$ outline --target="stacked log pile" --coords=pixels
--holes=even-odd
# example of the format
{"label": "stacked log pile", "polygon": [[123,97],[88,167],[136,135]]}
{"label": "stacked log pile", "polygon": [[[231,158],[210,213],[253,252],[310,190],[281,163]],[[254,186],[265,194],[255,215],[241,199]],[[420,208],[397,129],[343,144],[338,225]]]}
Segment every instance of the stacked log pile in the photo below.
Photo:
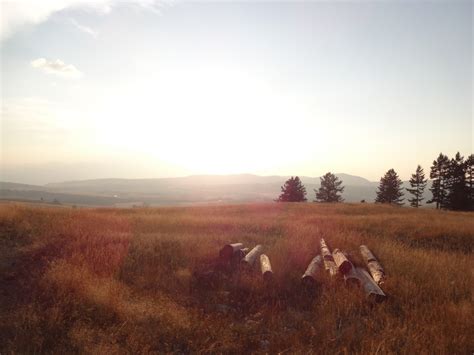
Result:
{"label": "stacked log pile", "polygon": [[257,245],[249,251],[249,248],[244,248],[243,243],[232,243],[224,246],[219,252],[219,256],[222,263],[227,265],[231,265],[233,269],[241,267],[245,271],[250,271],[254,269],[257,264],[258,259],[261,271],[262,277],[265,282],[270,282],[273,278],[273,271],[269,257],[263,253],[263,245]]}
{"label": "stacked log pile", "polygon": [[355,286],[362,287],[368,298],[377,302],[383,301],[387,296],[379,286],[385,278],[385,274],[381,265],[367,246],[361,244],[360,250],[369,272],[360,267],[355,267],[349,259],[346,254],[337,248],[331,253],[324,239],[321,238],[320,242],[321,248],[321,255],[316,256],[310,263],[302,277],[302,282],[306,284],[315,284],[316,276],[318,272],[322,261],[326,270],[333,276],[337,274],[342,275],[346,284]]}
{"label": "stacked log pile", "polygon": [[[337,248],[331,252],[325,240],[321,238],[320,243],[320,255],[316,255],[309,263],[304,273],[301,278],[301,283],[312,291],[317,284],[318,275],[323,268],[332,276],[341,275],[344,279],[346,285],[355,285],[362,288],[369,299],[378,302],[385,300],[387,296],[380,287],[385,279],[385,273],[383,268],[374,255],[366,245],[361,245],[359,249],[368,271],[361,267],[355,267],[349,259],[346,253]],[[203,272],[197,275],[198,279],[208,285],[213,285],[219,283],[219,276],[222,272],[232,274],[236,271],[245,271],[249,272],[255,269],[257,264],[259,264],[263,282],[268,283],[273,280],[273,270],[269,257],[263,253],[264,250],[262,245],[257,245],[249,251],[249,248],[245,248],[243,243],[232,243],[224,246],[219,253],[219,261],[214,269]]]}

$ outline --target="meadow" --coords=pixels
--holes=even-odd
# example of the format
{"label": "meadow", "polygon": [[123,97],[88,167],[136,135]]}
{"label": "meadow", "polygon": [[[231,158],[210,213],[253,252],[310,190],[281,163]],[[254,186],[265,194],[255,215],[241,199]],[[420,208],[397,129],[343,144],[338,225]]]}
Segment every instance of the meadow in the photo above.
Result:
{"label": "meadow", "polygon": [[[472,298],[473,274],[474,214],[367,204],[288,204],[280,203],[216,206],[118,209],[76,209],[56,207],[39,207],[5,203],[0,206],[0,353],[269,353],[373,354],[378,353],[423,354],[446,353],[466,354],[474,351],[473,307]],[[323,273],[319,277],[319,288],[309,291],[301,287],[300,279],[309,262],[319,251],[319,238],[324,238],[330,247],[345,250],[355,265],[364,266],[358,247],[364,243],[372,250],[385,268],[387,279],[383,288],[388,297],[385,302],[375,304],[368,301],[361,290],[349,287]],[[221,247],[228,242],[241,242],[250,247],[261,243],[273,266],[274,282],[268,286],[263,283],[259,271],[204,284],[192,275],[212,267]]]}

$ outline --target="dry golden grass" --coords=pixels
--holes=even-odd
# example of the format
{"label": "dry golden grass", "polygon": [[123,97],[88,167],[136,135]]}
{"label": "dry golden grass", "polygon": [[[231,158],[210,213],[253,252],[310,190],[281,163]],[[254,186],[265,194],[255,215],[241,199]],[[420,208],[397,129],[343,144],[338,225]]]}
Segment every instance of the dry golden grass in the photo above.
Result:
{"label": "dry golden grass", "polygon": [[[310,352],[327,353],[470,353],[474,352],[472,294],[474,223],[474,214],[368,205],[275,204],[178,208],[114,209],[90,209],[38,208],[19,205],[0,205],[1,273],[0,353],[99,353],[194,352],[217,353],[279,352],[294,353]],[[300,286],[300,278],[311,258],[318,252],[321,236],[333,247],[347,251],[355,264],[363,265],[357,249],[360,244],[367,244],[385,267],[388,277],[383,287],[389,297],[383,304],[370,304],[359,289],[349,289],[325,275],[320,276],[321,288],[313,293],[304,292]],[[274,288],[263,287],[258,273],[221,283],[213,289],[200,287],[193,279],[193,271],[203,269],[216,257],[221,246],[238,240],[250,246],[262,243],[275,271]]]}

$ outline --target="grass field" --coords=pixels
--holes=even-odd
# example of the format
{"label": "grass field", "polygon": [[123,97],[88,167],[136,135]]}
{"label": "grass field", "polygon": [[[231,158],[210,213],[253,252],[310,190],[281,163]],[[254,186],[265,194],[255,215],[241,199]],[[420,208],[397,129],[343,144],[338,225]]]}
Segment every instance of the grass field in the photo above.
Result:
{"label": "grass field", "polygon": [[[326,353],[448,353],[469,354],[474,351],[473,306],[472,300],[473,274],[474,214],[360,204],[273,204],[171,208],[117,209],[74,209],[6,204],[0,206],[0,275],[1,279],[0,312],[0,353],[100,353],[193,352],[216,353],[278,352],[291,353],[311,352]],[[357,248],[364,242],[377,256],[388,274],[383,288],[389,298],[381,304],[370,304],[360,290],[350,288],[322,273],[319,290],[305,293],[300,284],[300,278],[310,260],[319,252],[319,239],[325,238],[330,247],[345,250],[356,265],[364,265]],[[204,286],[196,281],[192,273],[209,268],[224,243],[241,241],[251,247],[258,243],[263,244],[273,266],[275,281],[273,287],[264,287],[258,272]]]}

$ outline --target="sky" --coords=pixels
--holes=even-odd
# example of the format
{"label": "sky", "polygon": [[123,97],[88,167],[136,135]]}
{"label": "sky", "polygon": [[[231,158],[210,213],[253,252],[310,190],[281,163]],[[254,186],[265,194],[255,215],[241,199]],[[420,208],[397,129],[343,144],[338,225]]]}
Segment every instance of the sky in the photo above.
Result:
{"label": "sky", "polygon": [[1,180],[37,184],[69,180],[113,177],[122,178],[144,178],[207,174],[252,173],[262,175],[320,176],[328,171],[358,175],[375,181],[392,167],[406,180],[420,163],[428,174],[432,160],[441,152],[452,156],[458,151],[466,156],[473,152],[473,3],[469,1],[381,1],[209,2],[134,0],[126,1],[102,0],[93,2],[81,0],[10,1],[1,1],[0,49],[1,53]]}

